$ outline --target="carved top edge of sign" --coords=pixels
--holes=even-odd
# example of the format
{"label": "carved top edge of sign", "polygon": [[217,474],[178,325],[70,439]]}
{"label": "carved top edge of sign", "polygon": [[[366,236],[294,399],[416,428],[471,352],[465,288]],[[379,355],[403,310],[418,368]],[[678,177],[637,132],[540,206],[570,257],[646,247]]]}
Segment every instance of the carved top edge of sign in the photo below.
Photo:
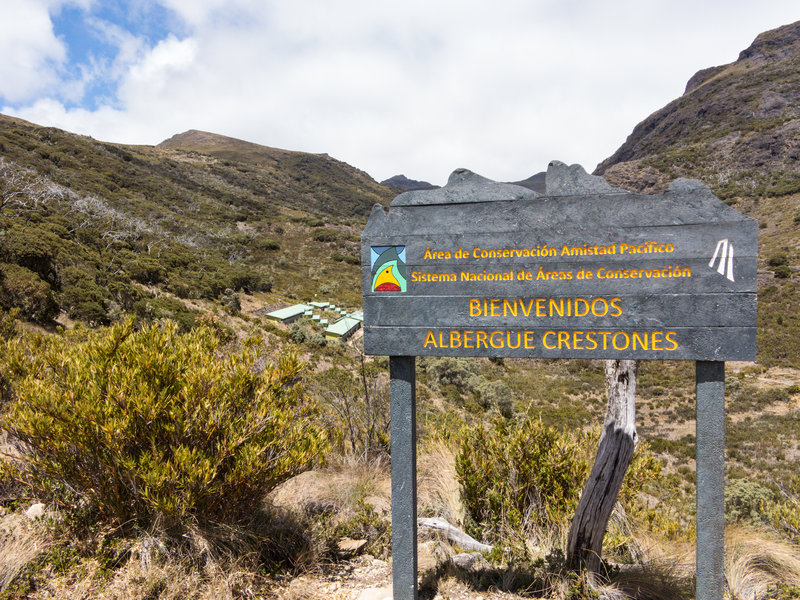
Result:
{"label": "carved top edge of sign", "polygon": [[[402,193],[392,201],[391,206],[433,205],[504,201],[536,198],[543,195],[529,189],[515,184],[497,182],[479,175],[467,169],[462,168],[454,170],[444,187],[432,190],[419,190]],[[601,176],[589,175],[580,164],[569,165],[555,160],[549,163],[545,178],[546,192],[544,196],[552,197],[578,195],[629,194],[626,190],[613,187]],[[698,193],[702,195],[714,195],[707,187],[697,180],[677,179],[671,185],[669,191],[679,193]]]}

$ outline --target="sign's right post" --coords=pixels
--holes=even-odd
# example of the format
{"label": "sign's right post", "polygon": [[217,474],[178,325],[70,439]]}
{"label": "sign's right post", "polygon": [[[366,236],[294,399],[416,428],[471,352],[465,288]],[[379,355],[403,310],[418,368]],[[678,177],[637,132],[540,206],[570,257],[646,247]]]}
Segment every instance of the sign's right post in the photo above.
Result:
{"label": "sign's right post", "polygon": [[724,592],[724,478],[725,474],[724,461],[725,439],[724,390],[725,363],[714,361],[696,361],[696,443],[697,509],[696,526],[697,530],[696,547],[696,600],[722,600]]}

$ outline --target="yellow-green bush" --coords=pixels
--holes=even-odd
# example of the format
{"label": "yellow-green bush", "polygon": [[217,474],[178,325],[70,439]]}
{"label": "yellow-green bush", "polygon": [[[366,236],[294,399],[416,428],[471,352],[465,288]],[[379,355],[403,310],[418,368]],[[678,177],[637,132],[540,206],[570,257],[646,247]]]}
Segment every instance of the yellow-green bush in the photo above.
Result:
{"label": "yellow-green bush", "polygon": [[12,309],[8,312],[4,311],[0,307],[0,340],[7,340],[16,336],[17,332],[16,317],[19,313],[19,309]]}
{"label": "yellow-green bush", "polygon": [[[540,418],[529,418],[517,421],[496,418],[488,429],[480,424],[464,428],[459,435],[459,447],[456,457],[456,469],[472,533],[488,539],[498,540],[509,535],[528,537],[535,530],[549,530],[566,526],[574,515],[582,490],[587,480],[597,447],[600,432],[564,431],[544,425]],[[639,492],[660,473],[660,465],[646,446],[637,448],[618,498],[629,510],[633,509]]]}
{"label": "yellow-green bush", "polygon": [[77,338],[50,336],[36,352],[38,368],[20,372],[14,383],[16,397],[5,409],[0,424],[24,452],[24,460],[13,464],[14,476],[41,493],[86,501],[112,523],[149,527],[157,522],[167,527],[215,522],[233,522],[253,514],[268,491],[295,474],[307,469],[326,446],[324,433],[312,420],[316,410],[305,395],[300,382],[301,365],[293,354],[282,354],[276,364],[258,369],[263,359],[256,343],[237,353],[222,354],[217,333],[204,326],[180,335],[175,324],[151,325],[136,332],[130,321],[110,328],[81,334]]}
{"label": "yellow-green bush", "polygon": [[795,475],[788,481],[782,482],[781,496],[778,501],[766,504],[762,508],[765,518],[778,531],[800,544],[800,475]]}
{"label": "yellow-green bush", "polygon": [[472,532],[485,537],[497,539],[512,532],[528,535],[533,528],[545,528],[565,521],[574,511],[589,467],[583,448],[586,436],[563,433],[552,427],[545,426],[540,419],[532,418],[516,422],[497,418],[488,429],[479,424],[462,430],[456,460],[456,469],[466,510],[473,523]]}

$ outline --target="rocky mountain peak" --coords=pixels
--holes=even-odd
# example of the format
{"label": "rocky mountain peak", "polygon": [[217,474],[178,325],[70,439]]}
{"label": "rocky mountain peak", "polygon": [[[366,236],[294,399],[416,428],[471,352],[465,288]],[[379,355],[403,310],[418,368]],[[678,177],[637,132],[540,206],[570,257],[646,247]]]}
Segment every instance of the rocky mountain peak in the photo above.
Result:
{"label": "rocky mountain peak", "polygon": [[604,175],[610,184],[638,191],[662,191],[668,182],[679,177],[697,178],[709,185],[721,198],[779,196],[800,191],[800,40],[800,21],[760,34],[734,63],[703,69],[690,78],[684,94],[637,125],[624,144],[610,157],[597,166],[595,174]]}
{"label": "rocky mountain peak", "polygon": [[739,62],[748,59],[759,59],[782,58],[793,52],[797,55],[800,44],[800,21],[759,34],[751,45],[740,53],[738,58]]}

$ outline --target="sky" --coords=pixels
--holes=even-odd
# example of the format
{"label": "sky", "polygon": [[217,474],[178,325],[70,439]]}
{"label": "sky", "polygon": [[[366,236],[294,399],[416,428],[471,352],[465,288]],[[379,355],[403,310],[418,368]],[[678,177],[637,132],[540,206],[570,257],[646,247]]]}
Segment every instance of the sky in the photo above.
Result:
{"label": "sky", "polygon": [[363,170],[379,181],[397,174],[442,185],[455,168],[466,168],[497,181],[518,181],[545,169],[550,160],[581,164],[590,172],[623,143],[636,124],[683,93],[688,78],[702,68],[733,62],[759,33],[800,19],[798,0],[429,0],[0,0],[0,113],[112,142],[153,145],[187,129],[200,129],[274,147],[329,155]]}

